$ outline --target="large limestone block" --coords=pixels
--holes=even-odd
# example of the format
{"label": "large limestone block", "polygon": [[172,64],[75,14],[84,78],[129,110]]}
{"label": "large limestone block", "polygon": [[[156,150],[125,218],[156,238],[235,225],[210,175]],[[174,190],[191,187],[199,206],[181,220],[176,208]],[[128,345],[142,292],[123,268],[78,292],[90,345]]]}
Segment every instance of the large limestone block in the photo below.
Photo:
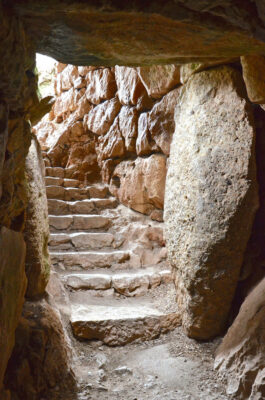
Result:
{"label": "large limestone block", "polygon": [[41,301],[25,302],[23,309],[23,316],[21,319],[16,332],[16,344],[10,360],[8,364],[7,372],[5,378],[5,384],[12,394],[12,399],[23,400],[38,400],[42,398],[51,399],[59,393],[67,393],[71,397],[75,391],[75,387],[76,383],[72,369],[72,352],[68,338],[64,330],[59,312],[55,307],[48,304],[46,300],[39,300]]}
{"label": "large limestone block", "polygon": [[58,119],[63,118],[65,114],[76,110],[78,106],[78,103],[83,94],[76,89],[72,88],[69,90],[64,92],[57,98],[55,103],[54,106],[53,111],[57,118]]}
{"label": "large limestone block", "polygon": [[226,375],[228,385],[227,392],[233,399],[242,400],[260,400],[265,398],[265,354],[264,350],[265,336],[265,278],[259,284],[249,295],[244,302],[237,317],[224,338],[222,343],[217,350],[215,362],[215,366],[222,375]]}
{"label": "large limestone block", "polygon": [[199,72],[215,66],[228,64],[230,63],[239,61],[238,58],[216,58],[218,59],[210,60],[206,60],[206,62],[197,62],[184,64],[180,66],[180,83],[185,84],[192,75]]}
{"label": "large limestone block", "polygon": [[108,68],[103,68],[105,69],[100,69],[88,72],[86,76],[87,85],[86,92],[86,96],[88,100],[92,103],[97,105],[103,100],[109,100],[114,97],[117,89],[114,73]]}
{"label": "large limestone block", "polygon": [[265,78],[264,74],[265,66],[265,57],[261,56],[256,56],[245,56],[241,57],[241,61],[243,72],[243,77],[245,82],[248,95],[250,101],[261,104],[265,104]]}
{"label": "large limestone block", "polygon": [[124,139],[120,131],[118,118],[116,118],[113,124],[107,134],[103,136],[99,137],[97,149],[99,164],[104,160],[111,158],[122,158],[125,154],[125,146]]}
{"label": "large limestone block", "polygon": [[166,157],[161,154],[154,154],[147,158],[142,158],[138,157],[135,161],[122,161],[115,169],[111,181],[110,191],[121,203],[137,211],[146,214],[150,214],[155,208],[163,209],[164,199],[164,193],[166,174]]}
{"label": "large limestone block", "polygon": [[138,113],[136,109],[132,107],[131,107],[126,106],[121,109],[119,116],[119,125],[120,131],[125,140],[125,146],[127,151],[130,152],[134,152],[135,154],[136,146],[136,141],[138,130]]}
{"label": "large limestone block", "polygon": [[174,115],[175,109],[179,101],[179,97],[181,88],[176,88],[163,97],[161,101],[155,104],[148,116],[148,128],[150,132],[151,137],[156,144],[162,151],[165,155],[169,155],[171,142],[174,131],[175,126],[174,121]]}
{"label": "large limestone block", "polygon": [[225,325],[236,287],[246,245],[250,234],[254,216],[258,206],[255,161],[255,133],[251,108],[243,96],[244,90],[241,74],[229,67],[222,67],[199,73],[190,78],[182,93],[180,102],[175,115],[176,127],[171,147],[169,168],[167,176],[164,219],[166,223],[166,238],[170,261],[176,272],[177,299],[183,316],[183,326],[189,336],[201,339],[207,339],[220,333]]}
{"label": "large limestone block", "polygon": [[84,124],[87,128],[89,130],[95,134],[100,136],[106,134],[120,110],[121,105],[118,99],[114,98],[115,99],[108,100],[97,106],[92,110],[89,113],[84,119]]}
{"label": "large limestone block", "polygon": [[62,91],[66,91],[72,88],[73,84],[73,81],[78,78],[79,74],[78,71],[78,67],[74,66],[69,64],[69,65],[66,66],[57,78],[60,82]]}
{"label": "large limestone block", "polygon": [[20,316],[24,300],[24,296],[26,288],[26,279],[24,263],[25,259],[25,245],[22,234],[15,232],[4,227],[2,227],[0,231],[0,285],[1,289],[0,294],[0,321],[1,321],[0,336],[0,393],[2,388],[3,379],[8,360],[11,355],[15,340],[15,332]]}
{"label": "large limestone block", "polygon": [[49,234],[48,209],[45,182],[45,169],[40,146],[35,136],[33,136],[31,146],[26,161],[27,189],[28,203],[24,235],[27,248],[26,257],[26,272],[28,280],[27,297],[32,297],[43,293],[48,282],[50,271],[50,261],[48,248]]}
{"label": "large limestone block", "polygon": [[147,91],[148,95],[154,98],[160,98],[175,87],[176,85],[180,84],[180,67],[177,65],[172,64],[168,65],[154,65],[146,67],[137,67],[138,74],[141,80]]}
{"label": "large limestone block", "polygon": [[115,77],[117,85],[118,91],[118,97],[120,101],[123,105],[136,105],[139,99],[145,95],[146,91],[138,75],[136,68],[133,68],[121,66],[115,66]]}

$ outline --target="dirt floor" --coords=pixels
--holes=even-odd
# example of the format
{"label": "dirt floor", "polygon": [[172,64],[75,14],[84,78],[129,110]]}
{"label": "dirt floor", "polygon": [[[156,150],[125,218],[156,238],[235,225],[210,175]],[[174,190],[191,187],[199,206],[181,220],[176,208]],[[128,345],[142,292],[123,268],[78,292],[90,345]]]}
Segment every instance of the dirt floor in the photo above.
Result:
{"label": "dirt floor", "polygon": [[221,382],[213,369],[213,360],[214,352],[220,341],[217,339],[210,343],[199,343],[186,337],[180,327],[174,331],[155,340],[144,343],[135,343],[122,347],[110,348],[99,342],[79,343],[76,356],[80,365],[75,368],[75,372],[79,377],[80,383],[78,400],[199,400],[223,400],[228,399],[225,393],[225,382]]}

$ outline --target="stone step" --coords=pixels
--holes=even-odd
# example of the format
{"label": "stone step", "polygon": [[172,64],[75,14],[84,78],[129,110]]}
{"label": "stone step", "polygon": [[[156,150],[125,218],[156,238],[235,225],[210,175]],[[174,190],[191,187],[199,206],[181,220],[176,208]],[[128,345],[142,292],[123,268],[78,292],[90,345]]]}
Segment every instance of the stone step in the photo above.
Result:
{"label": "stone step", "polygon": [[104,228],[108,227],[110,224],[110,219],[106,217],[99,215],[75,214],[77,215],[49,215],[49,221],[50,227],[59,230],[86,230]]}
{"label": "stone step", "polygon": [[120,264],[130,259],[130,253],[127,251],[90,251],[68,252],[64,251],[56,251],[58,252],[51,251],[50,253],[51,259],[53,264],[61,263],[67,270],[67,267],[81,267],[82,269],[95,268],[109,268],[113,265]]}
{"label": "stone step", "polygon": [[45,178],[45,182],[46,186],[63,186],[64,178],[58,177],[54,177],[46,176]]}
{"label": "stone step", "polygon": [[91,233],[81,232],[79,233],[51,233],[50,237],[49,246],[55,249],[60,249],[70,250],[76,249],[80,250],[85,249],[98,249],[108,247],[110,247],[114,241],[114,237],[112,234],[103,232],[101,233]]}
{"label": "stone step", "polygon": [[45,182],[46,186],[61,186],[66,187],[77,188],[83,183],[79,181],[74,179],[68,179],[60,177],[46,176],[45,178]]}
{"label": "stone step", "polygon": [[98,209],[99,210],[107,208],[114,208],[118,206],[118,201],[113,197],[103,199],[90,199],[74,201],[74,202],[67,201],[55,199],[48,199],[48,205],[49,213],[55,215],[75,214],[73,213],[81,214],[88,214]]}
{"label": "stone step", "polygon": [[118,293],[130,297],[144,295],[148,290],[156,287],[163,283],[167,283],[172,282],[172,274],[170,269],[160,271],[155,268],[150,267],[143,270],[131,271],[125,271],[117,273],[104,273],[97,271],[93,273],[76,273],[68,274],[64,276],[65,285],[71,289],[76,290],[105,290],[113,288]]}
{"label": "stone step", "polygon": [[83,188],[67,187],[63,187],[59,185],[48,185],[46,187],[47,199],[56,199],[68,201],[82,200],[90,198],[95,198],[102,199],[106,198],[109,193],[108,188],[104,186],[88,186]]}
{"label": "stone step", "polygon": [[73,187],[77,188],[78,187],[83,183],[76,179],[65,178],[63,184],[64,187],[70,187],[74,188]]}
{"label": "stone step", "polygon": [[45,172],[46,170],[46,176],[62,178],[66,177],[65,176],[65,172],[63,168],[59,167],[46,167]]}
{"label": "stone step", "polygon": [[81,304],[73,304],[71,308],[71,313],[70,320],[74,335],[78,338],[92,340],[97,339],[102,341],[106,344],[112,346],[123,345],[138,340],[146,341],[156,338],[161,334],[171,331],[181,324],[181,318],[178,312],[164,313],[150,304],[146,304],[143,300],[133,305],[125,299],[119,299],[114,305],[109,300],[107,305],[103,303],[87,305]]}

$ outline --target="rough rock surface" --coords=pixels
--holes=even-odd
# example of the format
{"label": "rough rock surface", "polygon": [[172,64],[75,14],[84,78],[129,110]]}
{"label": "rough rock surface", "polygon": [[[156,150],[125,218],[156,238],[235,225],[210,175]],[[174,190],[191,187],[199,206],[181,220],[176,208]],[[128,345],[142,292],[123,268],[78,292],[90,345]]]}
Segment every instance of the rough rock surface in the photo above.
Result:
{"label": "rough rock surface", "polygon": [[75,383],[71,369],[71,355],[69,347],[58,311],[44,300],[34,302],[27,302],[24,304],[22,317],[16,332],[16,344],[11,358],[8,364],[5,380],[5,385],[11,392],[13,398],[24,400],[38,400],[41,398],[55,399],[62,392],[70,394],[74,394]]}
{"label": "rough rock surface", "polygon": [[32,1],[24,0],[12,0],[10,7],[13,6],[15,12],[22,16],[24,24],[27,28],[27,32],[33,40],[38,52],[60,59],[60,61],[77,65],[103,65],[107,66],[120,65],[129,65],[133,66],[159,64],[174,64],[235,56],[255,53],[260,54],[264,53],[264,33],[265,29],[264,6],[261,0],[238,2],[228,0],[224,2],[207,0],[173,1],[157,0],[145,3],[138,1],[132,3],[119,1],[88,3],[65,0],[61,1],[45,0]]}
{"label": "rough rock surface", "polygon": [[139,212],[146,214],[150,214],[154,209],[154,208],[163,209],[164,201],[164,193],[166,174],[166,157],[161,154],[154,154],[147,158],[138,158],[134,161],[125,161],[120,163],[115,169],[111,180],[110,187],[111,193],[117,197],[120,202]]}
{"label": "rough rock surface", "polygon": [[166,187],[165,208],[166,236],[170,262],[176,271],[177,298],[183,317],[183,326],[189,336],[201,339],[208,339],[222,332],[225,325],[239,275],[247,242],[249,238],[255,212],[258,206],[254,148],[255,136],[252,111],[244,97],[244,90],[242,78],[238,72],[229,67],[222,67],[199,73],[190,78],[181,95],[181,101],[175,116],[176,129],[173,138]]}
{"label": "rough rock surface", "polygon": [[264,75],[265,61],[265,57],[261,56],[241,56],[241,61],[243,72],[243,77],[245,82],[248,95],[250,101],[260,104],[265,104],[265,80]]}
{"label": "rough rock surface", "polygon": [[40,145],[33,135],[31,146],[26,161],[27,188],[28,204],[24,234],[27,250],[25,263],[28,282],[26,297],[32,297],[43,294],[49,279],[50,265],[50,261],[48,248],[49,234],[48,211],[45,182],[45,169],[42,157]]}
{"label": "rough rock surface", "polygon": [[151,137],[164,154],[168,156],[170,151],[170,146],[175,127],[174,118],[174,112],[177,105],[179,101],[180,87],[171,91],[166,95],[165,95],[161,101],[154,105],[148,116],[148,127]]}
{"label": "rough rock surface", "polygon": [[1,289],[0,296],[0,320],[1,324],[0,335],[0,394],[2,388],[4,373],[15,342],[15,332],[20,316],[24,300],[24,296],[26,288],[26,278],[24,269],[25,253],[25,245],[22,234],[15,232],[4,227],[2,227],[0,233],[0,285]]}
{"label": "rough rock surface", "polygon": [[265,356],[264,352],[265,334],[265,278],[259,284],[249,295],[243,304],[237,317],[227,333],[217,351],[215,362],[215,366],[221,374],[225,375],[228,381],[227,392],[233,399],[242,400],[252,400],[263,399],[265,396]]}
{"label": "rough rock surface", "polygon": [[154,98],[160,98],[164,95],[170,90],[171,90],[180,83],[180,67],[172,64],[173,65],[168,65],[158,66],[154,65],[149,67],[138,67],[137,70],[140,78],[147,91],[148,95]]}
{"label": "rough rock surface", "polygon": [[[163,219],[160,211],[163,207],[164,183],[166,172],[166,158],[169,154],[171,141],[174,130],[174,111],[179,99],[180,88],[173,89],[179,82],[179,67],[171,65],[134,68],[119,66],[112,69],[102,67],[98,68],[84,67],[77,68],[73,66],[57,67],[58,71],[55,82],[57,88],[57,96],[52,112],[33,128],[43,149],[47,154],[45,162],[52,167],[60,167],[65,168],[65,177],[77,179],[85,184],[100,180],[100,174],[104,183],[111,183],[113,192],[119,201],[136,210],[148,214],[154,212],[151,218],[159,220]],[[112,184],[123,173],[122,188],[118,191]],[[48,192],[58,190],[56,199],[63,195],[63,188],[47,188]],[[70,103],[68,99],[73,97],[74,93],[77,100],[69,107]],[[128,185],[130,174],[135,182],[135,186]],[[82,86],[75,89],[75,82],[82,80]],[[129,169],[124,176],[122,169],[127,165]],[[154,155],[158,153],[155,157],[150,157],[145,162],[142,157]],[[138,166],[135,171],[131,171],[134,164]],[[65,82],[62,91],[62,74]],[[161,166],[161,175],[158,179],[159,171]],[[154,175],[150,169],[154,168]],[[158,159],[158,165],[154,164]],[[142,193],[144,186],[146,191]]]}

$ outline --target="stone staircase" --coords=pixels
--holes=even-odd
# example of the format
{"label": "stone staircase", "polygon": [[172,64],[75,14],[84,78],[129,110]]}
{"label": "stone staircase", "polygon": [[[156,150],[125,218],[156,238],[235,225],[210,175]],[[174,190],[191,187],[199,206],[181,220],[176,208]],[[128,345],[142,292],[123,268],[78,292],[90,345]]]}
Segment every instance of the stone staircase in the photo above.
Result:
{"label": "stone staircase", "polygon": [[166,261],[166,250],[164,246],[162,224],[120,205],[115,198],[111,197],[107,186],[100,184],[86,186],[77,180],[66,178],[64,168],[46,166],[46,186],[48,201],[50,232],[50,240],[49,244],[53,273],[57,275],[68,297],[70,323],[75,337],[85,339],[98,339],[109,345],[122,345],[137,340],[146,340],[154,338],[179,326],[180,319],[174,303],[167,301],[167,296],[173,286],[171,272]]}

